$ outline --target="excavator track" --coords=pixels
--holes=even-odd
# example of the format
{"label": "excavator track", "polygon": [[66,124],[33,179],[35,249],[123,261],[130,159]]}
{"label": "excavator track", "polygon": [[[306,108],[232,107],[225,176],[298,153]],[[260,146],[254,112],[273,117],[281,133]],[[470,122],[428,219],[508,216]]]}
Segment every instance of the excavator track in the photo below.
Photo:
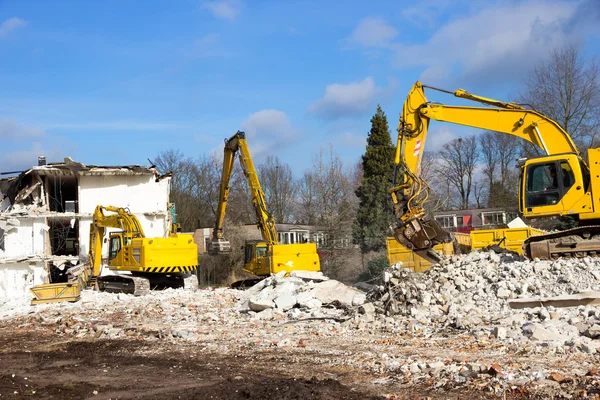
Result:
{"label": "excavator track", "polygon": [[150,282],[147,278],[122,275],[109,275],[96,278],[96,285],[98,290],[113,293],[123,293],[132,294],[135,296],[140,296],[148,294],[150,291]]}
{"label": "excavator track", "polygon": [[600,225],[592,225],[588,226],[584,226],[549,234],[539,235],[529,237],[523,244],[523,254],[529,259],[553,260],[561,257],[570,258],[580,258],[588,256],[596,256],[600,255]]}

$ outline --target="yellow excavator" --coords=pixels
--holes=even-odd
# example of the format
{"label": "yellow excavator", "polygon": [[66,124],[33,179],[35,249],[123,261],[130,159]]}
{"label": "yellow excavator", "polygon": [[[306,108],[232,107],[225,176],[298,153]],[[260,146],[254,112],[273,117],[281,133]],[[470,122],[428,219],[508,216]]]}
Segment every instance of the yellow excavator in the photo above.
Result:
{"label": "yellow excavator", "polygon": [[[89,263],[71,268],[68,272],[69,278],[68,282],[44,284],[33,287],[31,291],[35,297],[32,304],[62,301],[77,301],[83,288],[93,284],[100,291],[129,293],[136,295],[146,294],[151,288],[182,287],[189,289],[197,289],[198,281],[195,273],[198,261],[198,250],[191,234],[177,234],[173,228],[168,237],[147,238],[137,217],[125,208],[98,205],[95,210],[90,228],[89,249]],[[109,234],[108,263],[108,270],[127,273],[102,275],[102,250],[107,227],[121,229]]]}
{"label": "yellow excavator", "polygon": [[227,202],[230,190],[230,180],[236,155],[239,155],[239,160],[250,189],[258,226],[263,240],[246,240],[245,247],[244,271],[256,276],[263,277],[283,271],[289,274],[293,270],[320,271],[320,262],[315,243],[279,244],[275,220],[273,216],[268,212],[264,193],[261,187],[247,143],[244,132],[240,131],[225,141],[223,166],[220,187],[220,194],[215,224],[211,243],[208,250],[210,254],[225,254],[231,252],[231,245],[224,237],[223,227]]}
{"label": "yellow excavator", "polygon": [[[520,161],[519,200],[519,211],[525,218],[533,218],[557,216],[572,216],[578,219],[579,227],[561,232],[532,236],[523,244],[523,253],[529,258],[552,259],[560,257],[580,257],[600,254],[600,167],[600,149],[589,149],[587,163],[582,157],[569,134],[556,122],[540,113],[517,103],[499,101],[471,94],[461,89],[454,92],[439,89],[416,82],[408,94],[400,116],[395,159],[394,184],[390,190],[398,223],[394,236],[398,242],[432,262],[439,261],[439,256],[431,249],[434,245],[452,240],[450,234],[442,230],[435,221],[427,218],[424,207],[430,189],[421,176],[421,162],[431,120],[458,124],[507,134],[528,141],[544,152],[543,156]],[[428,102],[424,92],[426,88],[451,94],[456,97],[484,104],[486,107],[458,106]]]}

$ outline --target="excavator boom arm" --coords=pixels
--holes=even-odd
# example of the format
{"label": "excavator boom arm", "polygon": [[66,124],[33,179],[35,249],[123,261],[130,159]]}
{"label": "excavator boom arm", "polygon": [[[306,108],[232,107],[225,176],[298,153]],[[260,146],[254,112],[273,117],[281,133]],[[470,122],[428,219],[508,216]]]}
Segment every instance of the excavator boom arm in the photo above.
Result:
{"label": "excavator boom arm", "polygon": [[488,105],[494,107],[475,107],[455,106],[429,102],[424,92],[425,88],[435,89],[416,82],[409,93],[404,104],[398,127],[398,138],[395,157],[394,187],[390,191],[395,207],[395,212],[399,220],[399,228],[396,229],[395,236],[400,243],[412,249],[429,249],[436,243],[447,241],[450,237],[434,221],[426,220],[424,208],[424,204],[429,195],[429,186],[421,177],[421,164],[429,128],[429,121],[434,120],[463,125],[512,135],[528,141],[541,149],[548,155],[564,153],[579,153],[576,146],[567,132],[557,123],[544,115],[515,103],[507,103],[471,94],[461,89],[454,92],[442,91],[461,98]]}
{"label": "excavator boom arm", "polygon": [[277,233],[274,219],[267,209],[265,197],[246,141],[244,132],[239,131],[225,142],[223,166],[220,187],[220,193],[216,219],[213,234],[213,241],[214,251],[229,251],[227,245],[223,248],[224,239],[223,232],[223,226],[225,214],[230,188],[230,181],[232,174],[235,157],[239,156],[240,164],[248,183],[252,198],[252,203],[254,207],[257,219],[257,223],[263,239],[272,244],[278,244]]}

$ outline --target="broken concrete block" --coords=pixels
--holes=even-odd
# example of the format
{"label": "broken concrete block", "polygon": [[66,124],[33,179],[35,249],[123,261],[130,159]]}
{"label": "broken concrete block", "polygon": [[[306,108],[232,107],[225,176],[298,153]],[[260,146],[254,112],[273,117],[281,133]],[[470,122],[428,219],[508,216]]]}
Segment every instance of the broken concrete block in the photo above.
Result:
{"label": "broken concrete block", "polygon": [[319,300],[324,304],[330,304],[336,302],[349,307],[353,305],[353,300],[357,306],[364,303],[366,297],[365,294],[353,288],[351,288],[336,280],[328,280],[316,284],[312,291],[313,297]]}
{"label": "broken concrete block", "polygon": [[497,297],[501,299],[508,299],[510,296],[510,292],[508,289],[504,288],[499,288],[497,292]]}
{"label": "broken concrete block", "polygon": [[255,319],[262,320],[269,320],[273,319],[274,314],[272,308],[268,308],[255,314]]}
{"label": "broken concrete block", "polygon": [[596,324],[593,325],[587,329],[586,333],[586,337],[587,336],[593,339],[600,337],[600,325]]}
{"label": "broken concrete block", "polygon": [[322,304],[323,303],[319,300],[315,298],[311,298],[310,300],[306,301],[301,304],[299,304],[301,307],[311,309],[317,309],[321,308]]}
{"label": "broken concrete block", "polygon": [[492,332],[492,333],[496,338],[501,340],[506,339],[507,333],[507,331],[505,327],[495,327]]}
{"label": "broken concrete block", "polygon": [[295,296],[291,294],[286,293],[275,298],[274,302],[275,302],[276,307],[285,311],[290,309],[294,307],[295,306],[297,301]]}
{"label": "broken concrete block", "polygon": [[250,297],[248,302],[249,308],[253,311],[259,312],[265,309],[275,307],[272,295],[272,291],[267,291],[263,290],[258,294]]}
{"label": "broken concrete block", "polygon": [[561,335],[546,329],[540,326],[537,326],[533,328],[530,339],[537,341],[561,341],[562,339]]}
{"label": "broken concrete block", "polygon": [[330,278],[326,276],[321,272],[305,271],[293,271],[290,273],[290,277],[295,277],[300,278],[304,280],[310,280],[318,282],[329,280]]}

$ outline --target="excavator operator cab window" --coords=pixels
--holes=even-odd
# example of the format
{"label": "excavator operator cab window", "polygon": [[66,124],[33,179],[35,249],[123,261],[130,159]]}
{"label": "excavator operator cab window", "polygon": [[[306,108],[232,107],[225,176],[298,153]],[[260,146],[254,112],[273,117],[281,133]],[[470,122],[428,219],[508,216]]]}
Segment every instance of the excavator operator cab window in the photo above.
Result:
{"label": "excavator operator cab window", "polygon": [[257,258],[261,257],[265,257],[267,254],[267,247],[258,247],[257,245],[256,250],[256,256]]}
{"label": "excavator operator cab window", "polygon": [[526,207],[542,206],[549,205],[556,205],[568,190],[574,183],[575,179],[573,171],[567,161],[556,161],[529,165],[527,169],[527,181],[526,188],[527,192],[526,201]]}
{"label": "excavator operator cab window", "polygon": [[109,260],[111,260],[115,258],[121,249],[121,237],[119,236],[112,236],[110,237],[109,250]]}
{"label": "excavator operator cab window", "polygon": [[254,256],[254,250],[255,246],[250,244],[247,244],[245,247],[245,264],[249,264],[253,260]]}

